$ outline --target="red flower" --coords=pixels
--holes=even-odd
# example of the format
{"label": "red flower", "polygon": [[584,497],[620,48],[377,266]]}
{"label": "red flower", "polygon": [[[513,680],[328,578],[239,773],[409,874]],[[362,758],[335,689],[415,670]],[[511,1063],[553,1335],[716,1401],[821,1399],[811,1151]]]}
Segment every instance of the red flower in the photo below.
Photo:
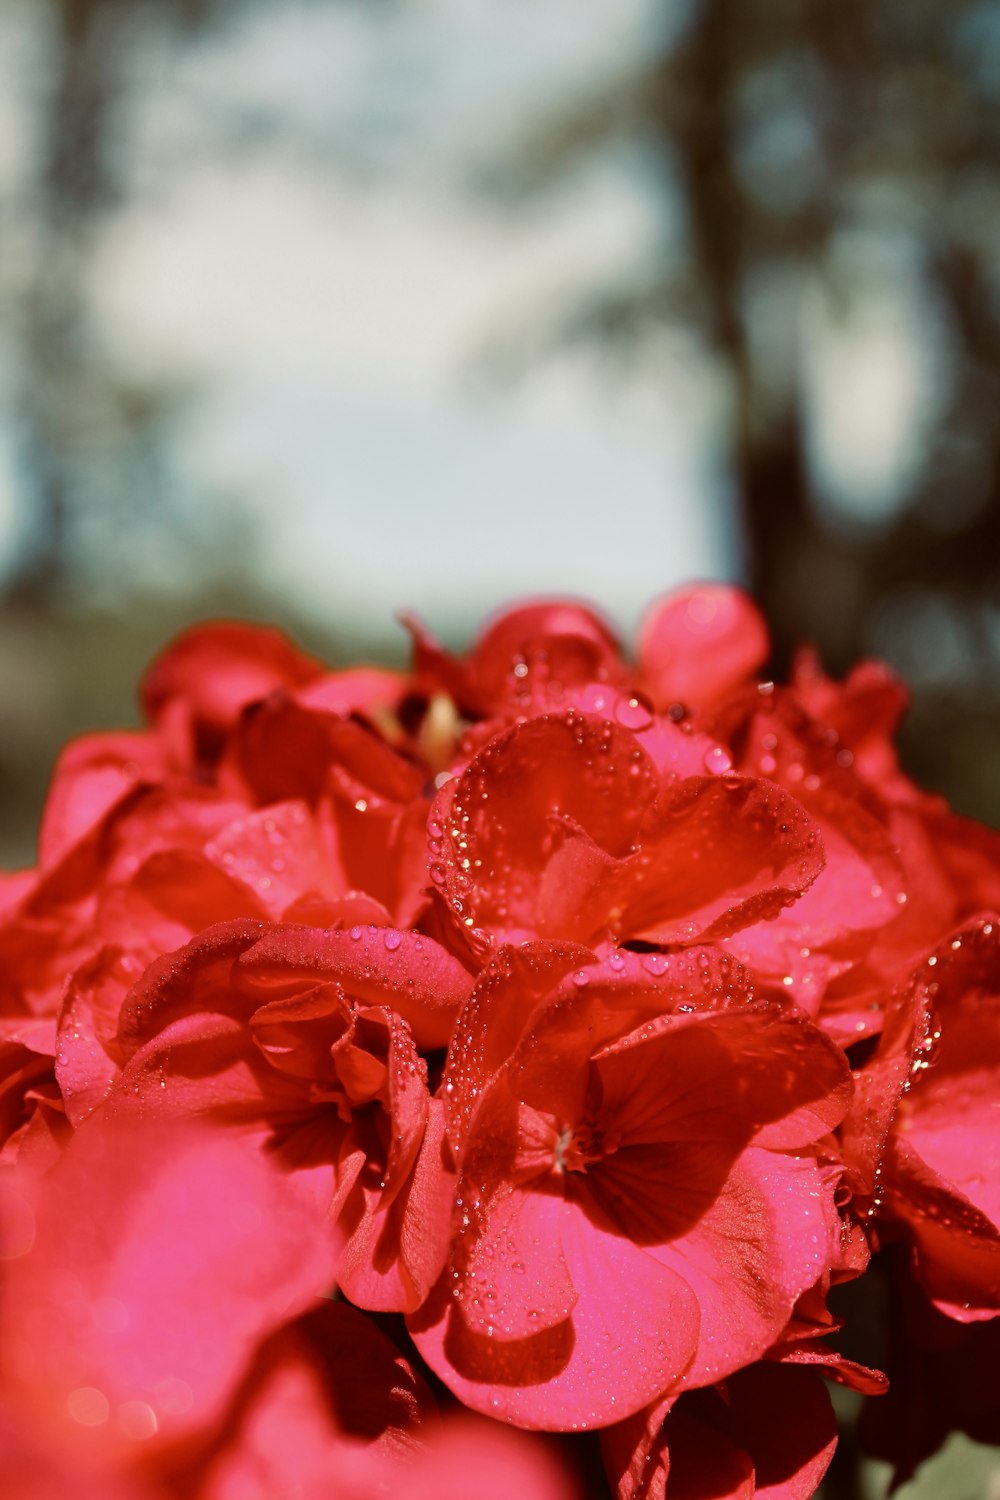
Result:
{"label": "red flower", "polygon": [[418,681],[430,694],[447,694],[467,718],[491,720],[497,728],[517,718],[576,703],[576,693],[590,684],[624,684],[628,675],[619,646],[609,626],[592,611],[574,601],[547,600],[506,610],[487,626],[465,659],[454,658],[442,649],[413,618],[406,621],[414,638],[414,670]]}
{"label": "red flower", "polygon": [[6,1274],[0,1311],[0,1458],[7,1494],[22,1500],[81,1494],[158,1500],[272,1500],[276,1494],[345,1493],[344,1479],[363,1472],[376,1493],[405,1466],[421,1465],[428,1440],[436,1436],[435,1403],[422,1379],[363,1314],[344,1303],[323,1302],[296,1318],[324,1285],[328,1257],[286,1176],[247,1142],[202,1126],[122,1126],[103,1117],[85,1125],[48,1179],[21,1171],[16,1192],[9,1182],[0,1185],[0,1261]]}
{"label": "red flower", "polygon": [[[740,591],[706,583],[656,602],[642,623],[633,664],[600,616],[569,600],[529,603],[495,618],[465,656],[451,656],[415,626],[413,671],[330,670],[273,631],[218,623],[180,637],[151,668],[142,691],[150,728],[80,740],[60,757],[43,818],[37,869],[0,879],[0,1465],[17,1500],[93,1489],[116,1500],[268,1500],[276,1492],[460,1500],[474,1465],[476,1493],[565,1500],[562,1475],[494,1424],[430,1432],[428,1391],[362,1312],[318,1297],[337,1289],[372,1313],[406,1313],[417,1349],[464,1405],[522,1427],[606,1429],[602,1449],[620,1500],[759,1495],[806,1500],[830,1456],[834,1425],[818,1374],[876,1395],[885,1379],[828,1347],[841,1322],[826,1297],[877,1257],[904,1291],[933,1299],[924,1321],[952,1362],[989,1360],[1000,1315],[1000,1137],[992,1123],[1000,1074],[1000,918],[1000,840],[921,792],[900,769],[891,739],[906,695],[886,670],[866,663],[836,684],[804,653],[786,686],[756,679],[769,649],[764,621]],[[956,1392],[939,1401],[922,1446],[897,1442],[909,1410],[931,1401],[933,1355],[907,1363],[922,1331],[901,1323],[897,1389],[878,1439],[907,1465],[958,1420]]]}
{"label": "red flower", "polygon": [[[634,940],[665,944],[717,936],[774,915],[806,889],[822,867],[823,855],[815,825],[789,796],[759,779],[707,774],[706,752],[670,725],[660,725],[658,750],[673,737],[678,767],[657,765],[635,734],[608,719],[572,712],[529,720],[493,737],[463,771],[441,787],[428,824],[430,870],[457,921],[483,949],[491,941],[519,941],[535,937],[562,938],[588,943]],[[692,751],[700,774],[691,774]]]}
{"label": "red flower", "polygon": [[252,1134],[286,1164],[314,1209],[314,1232],[327,1241],[330,1268],[353,1299],[368,1307],[403,1309],[418,1306],[438,1275],[446,1248],[452,1179],[442,1152],[442,1107],[428,1095],[426,1066],[417,1049],[442,1046],[470,980],[462,967],[428,938],[367,925],[340,932],[233,922],[209,929],[187,947],[152,964],[121,1005],[113,1060],[96,1047],[101,975],[96,975],[91,1027],[80,1024],[91,997],[79,989],[60,1038],[58,1074],[71,1111],[80,1119],[101,1099],[104,1113],[147,1119],[199,1117]]}
{"label": "red flower", "polygon": [[681,589],[655,602],[645,614],[638,636],[639,683],[661,710],[677,704],[693,708],[700,714],[751,682],[769,654],[770,645],[767,627],[752,601],[738,589],[719,584],[702,584],[692,588]]}
{"label": "red flower", "polygon": [[813,1495],[831,1460],[837,1441],[834,1414],[821,1380],[809,1370],[762,1361],[740,1371],[718,1385],[663,1401],[602,1434],[602,1448],[609,1477],[619,1500],[719,1500],[804,1500]]}
{"label": "red flower", "polygon": [[[103,973],[107,1033],[115,1033],[113,1007],[145,966],[213,923],[247,916],[342,928],[368,921],[410,923],[428,899],[424,854],[427,774],[393,713],[406,689],[406,677],[374,669],[330,674],[274,632],[220,624],[199,629],[181,638],[150,670],[143,696],[155,726],[149,732],[87,736],[66,748],[56,768],[43,819],[37,869],[6,880],[0,894],[0,958],[6,981],[5,1010],[10,1018],[56,1017],[71,975],[82,966]],[[7,1083],[8,1108],[0,1115],[0,1144],[33,1125],[38,1103],[53,1095],[51,1064],[24,1066],[10,1050],[0,1061]],[[51,1110],[38,1127],[43,1136],[53,1124]],[[37,1027],[32,1047],[44,1047]]]}
{"label": "red flower", "polygon": [[772,1496],[774,1500],[803,1500],[814,1493],[837,1445],[834,1412],[818,1374],[866,1395],[885,1395],[886,1377],[838,1354],[825,1340],[843,1326],[824,1305],[829,1283],[857,1277],[868,1263],[862,1238],[845,1224],[830,1272],[803,1294],[782,1334],[763,1359],[704,1389],[665,1396],[602,1433],[601,1446],[608,1477],[619,1500],[702,1500],[708,1491],[719,1500],[751,1500],[751,1496]]}
{"label": "red flower", "polygon": [[155,1434],[168,1439],[184,1436],[219,1416],[242,1377],[258,1339],[310,1304],[324,1286],[327,1256],[312,1231],[311,1219],[275,1166],[239,1138],[185,1123],[163,1128],[132,1121],[127,1131],[101,1119],[80,1130],[48,1178],[21,1172],[7,1202],[0,1367],[4,1397],[23,1410],[25,1425],[58,1447],[78,1448],[85,1441],[95,1455],[115,1460]]}
{"label": "red flower", "polygon": [[321,662],[305,655],[277,630],[223,621],[199,625],[178,637],[150,665],[141,684],[142,706],[177,768],[209,775],[244,709],[276,692],[293,689],[316,679],[326,671]]}
{"label": "red flower", "polygon": [[840,1225],[831,1197],[837,1176],[813,1145],[842,1117],[851,1083],[838,1051],[801,1017],[754,1003],[739,968],[711,949],[645,956],[620,953],[603,962],[581,948],[537,944],[504,952],[479,982],[459,1020],[445,1075],[449,1138],[459,1163],[455,1235],[449,1266],[428,1305],[410,1319],[420,1352],[468,1405],[525,1425],[557,1428],[605,1425],[666,1391],[710,1383],[758,1357],[783,1329],[798,1295],[827,1271]]}
{"label": "red flower", "polygon": [[705,726],[727,746],[737,769],[748,775],[765,775],[792,794],[819,826],[827,865],[808,892],[771,927],[754,927],[731,940],[732,950],[773,985],[783,985],[846,1046],[879,1031],[892,990],[907,980],[915,965],[957,925],[980,911],[1000,906],[1000,837],[953,815],[941,799],[923,794],[901,773],[891,736],[906,699],[899,683],[878,663],[861,664],[842,685],[827,680],[810,655],[801,656],[789,688],[765,684],[720,704]]}
{"label": "red flower", "polygon": [[1000,1013],[1000,917],[969,924],[928,960],[916,982],[913,1059],[894,1121],[883,1177],[885,1232],[891,1235],[893,1222],[904,1227],[912,1248],[916,1275],[940,1311],[964,1322],[996,1317],[1000,1310]]}

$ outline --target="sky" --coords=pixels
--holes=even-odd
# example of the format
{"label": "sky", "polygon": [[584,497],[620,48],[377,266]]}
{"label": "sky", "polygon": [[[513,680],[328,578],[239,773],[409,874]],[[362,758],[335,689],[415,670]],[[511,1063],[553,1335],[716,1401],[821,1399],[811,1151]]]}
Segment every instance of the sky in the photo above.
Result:
{"label": "sky", "polygon": [[[133,120],[146,164],[132,205],[108,234],[94,272],[94,293],[120,358],[198,381],[203,395],[184,439],[187,484],[243,497],[257,519],[263,576],[321,611],[347,610],[365,633],[387,627],[400,607],[413,608],[446,634],[519,594],[553,591],[589,595],[628,629],[646,600],[684,578],[719,572],[727,563],[706,448],[690,440],[698,425],[681,383],[672,403],[651,371],[611,384],[592,359],[557,357],[510,385],[490,379],[491,352],[570,306],[578,291],[640,255],[657,232],[658,209],[639,161],[601,160],[554,196],[511,215],[468,188],[469,177],[513,149],[524,123],[629,60],[648,34],[647,6],[596,0],[584,28],[566,0],[472,6],[440,0],[374,15],[372,8],[305,5],[264,12],[165,66],[153,51]],[[282,121],[271,149],[208,155],[199,150],[221,98],[231,118]]]}
{"label": "sky", "polygon": [[[300,0],[245,9],[230,23],[182,46],[167,27],[144,26],[134,53],[120,128],[130,147],[124,205],[101,226],[87,282],[95,329],[111,361],[134,382],[183,392],[169,463],[180,506],[248,516],[256,541],[245,557],[263,582],[330,624],[349,618],[358,635],[385,636],[398,610],[413,609],[444,634],[458,634],[512,596],[551,591],[589,596],[627,631],[650,598],[690,577],[739,576],[741,553],[716,450],[716,418],[697,359],[681,340],[663,341],[616,379],[586,350],[550,352],[503,380],[495,372],[499,355],[534,347],[586,289],[641,263],[665,231],[663,203],[641,151],[612,148],[565,178],[558,190],[510,209],[475,186],[514,154],[525,132],[641,57],[655,26],[683,23],[683,0],[589,0],[585,27],[577,0],[418,0],[385,4]],[[894,311],[881,298],[879,319],[837,342],[814,301],[812,347],[832,351],[811,363],[812,441],[822,460],[865,505],[891,504],[898,439],[924,396],[908,350],[905,297]],[[20,4],[0,29],[1,177],[15,183],[32,144],[17,91],[41,67],[40,8]],[[136,564],[160,581],[198,562],[152,548]],[[4,443],[0,438],[0,524],[3,516]]]}

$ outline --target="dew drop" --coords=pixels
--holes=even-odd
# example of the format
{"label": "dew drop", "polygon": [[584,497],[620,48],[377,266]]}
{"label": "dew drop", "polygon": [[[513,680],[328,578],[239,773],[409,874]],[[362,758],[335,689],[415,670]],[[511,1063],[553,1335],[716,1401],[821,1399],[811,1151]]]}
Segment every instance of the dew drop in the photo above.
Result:
{"label": "dew drop", "polygon": [[714,746],[705,753],[704,760],[705,768],[710,774],[719,775],[724,774],[732,769],[732,759],[724,748],[720,746]]}
{"label": "dew drop", "polygon": [[647,728],[651,725],[653,718],[652,712],[646,704],[636,696],[619,699],[615,706],[615,717],[620,725],[630,730],[642,730]]}

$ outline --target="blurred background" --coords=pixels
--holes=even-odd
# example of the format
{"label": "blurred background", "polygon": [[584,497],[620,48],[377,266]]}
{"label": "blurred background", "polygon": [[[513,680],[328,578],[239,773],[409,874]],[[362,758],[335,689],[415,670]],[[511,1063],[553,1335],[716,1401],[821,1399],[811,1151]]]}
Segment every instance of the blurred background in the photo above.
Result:
{"label": "blurred background", "polygon": [[27,860],[55,749],[73,731],[132,721],[139,669],[172,630],[207,614],[270,618],[333,659],[405,656],[395,611],[411,608],[451,644],[466,641],[487,612],[513,596],[552,590],[593,598],[627,637],[649,598],[689,577],[736,578],[752,588],[773,623],[779,671],[796,641],[813,641],[835,673],[863,654],[885,656],[914,686],[904,751],[911,771],[968,813],[1000,824],[1000,3],[950,0],[475,0],[3,0],[0,34],[0,804],[5,862]]}

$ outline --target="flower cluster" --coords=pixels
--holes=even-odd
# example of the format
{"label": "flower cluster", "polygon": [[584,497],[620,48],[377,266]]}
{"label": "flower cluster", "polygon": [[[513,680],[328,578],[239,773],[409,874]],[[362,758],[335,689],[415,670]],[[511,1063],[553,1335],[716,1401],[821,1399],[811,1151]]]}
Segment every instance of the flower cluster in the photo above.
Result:
{"label": "flower cluster", "polygon": [[[0,1462],[11,1499],[230,1500],[397,1494],[412,1500],[521,1495],[527,1500],[567,1500],[576,1492],[553,1443],[512,1430],[597,1431],[609,1491],[621,1500],[813,1495],[837,1442],[828,1379],[870,1396],[866,1440],[905,1475],[958,1424],[989,1439],[1000,1420],[977,1375],[1000,1355],[1000,839],[917,789],[899,768],[891,738],[906,697],[886,669],[866,663],[835,684],[806,653],[785,685],[761,679],[768,633],[752,604],[734,589],[702,585],[658,602],[646,616],[632,661],[591,610],[556,600],[510,610],[460,658],[414,625],[411,671],[331,670],[272,631],[227,623],[193,629],[151,666],[141,692],[148,728],[79,739],[59,759],[43,817],[37,866],[0,883]],[[888,1309],[881,1373],[852,1357],[851,1287],[861,1277]]]}

